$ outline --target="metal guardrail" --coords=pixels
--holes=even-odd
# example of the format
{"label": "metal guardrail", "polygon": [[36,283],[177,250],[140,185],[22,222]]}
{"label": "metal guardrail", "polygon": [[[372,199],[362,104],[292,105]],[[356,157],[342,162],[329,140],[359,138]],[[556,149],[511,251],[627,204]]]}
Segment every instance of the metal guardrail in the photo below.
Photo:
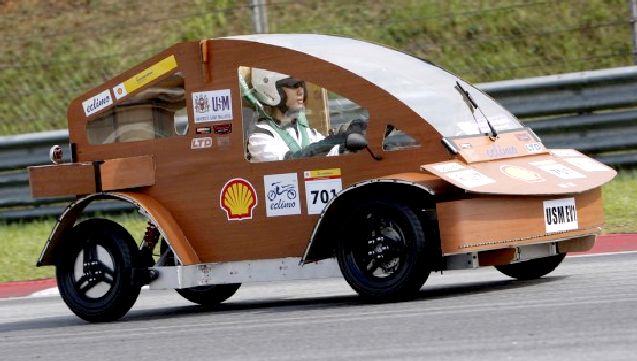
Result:
{"label": "metal guardrail", "polygon": [[[574,148],[584,152],[611,166],[617,167],[637,165],[637,66],[626,67],[480,84],[476,85],[488,93],[529,126],[539,135],[547,148]],[[49,164],[48,151],[52,144],[68,144],[68,132],[63,130],[49,132],[0,137],[0,219],[11,220],[55,215],[60,214],[69,198],[32,199],[25,167],[32,165]],[[104,212],[131,209],[127,204],[105,202],[91,205],[87,210]],[[340,116],[347,117],[348,104],[339,104]]]}

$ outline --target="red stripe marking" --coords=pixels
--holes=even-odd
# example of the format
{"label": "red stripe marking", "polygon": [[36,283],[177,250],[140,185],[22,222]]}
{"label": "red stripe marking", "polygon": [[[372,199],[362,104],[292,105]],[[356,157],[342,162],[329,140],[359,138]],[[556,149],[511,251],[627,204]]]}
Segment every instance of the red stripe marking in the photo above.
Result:
{"label": "red stripe marking", "polygon": [[586,252],[573,252],[567,254],[569,255],[579,255],[614,252],[637,251],[637,234],[605,234],[597,237],[594,247],[590,250]]}
{"label": "red stripe marking", "polygon": [[44,280],[22,281],[16,281],[12,282],[0,283],[0,298],[13,297],[21,297],[29,295],[35,292],[49,288],[56,287],[57,284],[55,279],[42,279]]}

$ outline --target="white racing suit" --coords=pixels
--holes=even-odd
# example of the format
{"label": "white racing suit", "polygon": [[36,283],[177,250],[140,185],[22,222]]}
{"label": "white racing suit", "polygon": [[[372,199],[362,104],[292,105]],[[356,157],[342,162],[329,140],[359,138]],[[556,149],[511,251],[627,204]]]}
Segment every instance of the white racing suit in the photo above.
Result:
{"label": "white racing suit", "polygon": [[[248,138],[248,150],[251,161],[259,162],[298,158],[313,155],[307,155],[292,151],[281,135],[266,121],[259,121],[252,130]],[[285,131],[298,146],[302,148],[302,141],[301,126],[295,123],[278,129]],[[313,128],[305,128],[309,144],[314,144],[322,141],[326,138]],[[327,145],[323,147],[330,151],[321,153],[327,153],[327,156],[335,156],[339,154],[339,145]]]}

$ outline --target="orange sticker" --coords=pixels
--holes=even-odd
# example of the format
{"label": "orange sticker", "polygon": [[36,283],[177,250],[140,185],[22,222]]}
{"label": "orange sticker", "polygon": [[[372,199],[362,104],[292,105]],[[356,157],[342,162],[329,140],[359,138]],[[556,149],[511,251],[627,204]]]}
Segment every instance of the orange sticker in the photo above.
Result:
{"label": "orange sticker", "polygon": [[257,203],[257,195],[255,190],[249,181],[239,178],[235,178],[227,181],[220,193],[220,207],[226,212],[228,220],[237,220],[252,219],[252,212]]}
{"label": "orange sticker", "polygon": [[546,181],[538,173],[521,166],[511,165],[505,165],[500,168],[503,173],[508,176],[514,179],[520,180],[531,183],[535,182],[539,182]]}

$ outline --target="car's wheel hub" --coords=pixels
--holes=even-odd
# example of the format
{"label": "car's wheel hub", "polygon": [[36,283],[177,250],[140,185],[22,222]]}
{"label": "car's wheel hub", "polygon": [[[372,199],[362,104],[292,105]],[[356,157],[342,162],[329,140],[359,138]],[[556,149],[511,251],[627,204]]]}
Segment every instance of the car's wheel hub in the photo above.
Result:
{"label": "car's wheel hub", "polygon": [[100,245],[88,244],[79,252],[74,264],[74,280],[75,288],[84,296],[88,298],[98,298],[102,297],[108,293],[112,287],[114,274],[113,259],[109,252]]}

